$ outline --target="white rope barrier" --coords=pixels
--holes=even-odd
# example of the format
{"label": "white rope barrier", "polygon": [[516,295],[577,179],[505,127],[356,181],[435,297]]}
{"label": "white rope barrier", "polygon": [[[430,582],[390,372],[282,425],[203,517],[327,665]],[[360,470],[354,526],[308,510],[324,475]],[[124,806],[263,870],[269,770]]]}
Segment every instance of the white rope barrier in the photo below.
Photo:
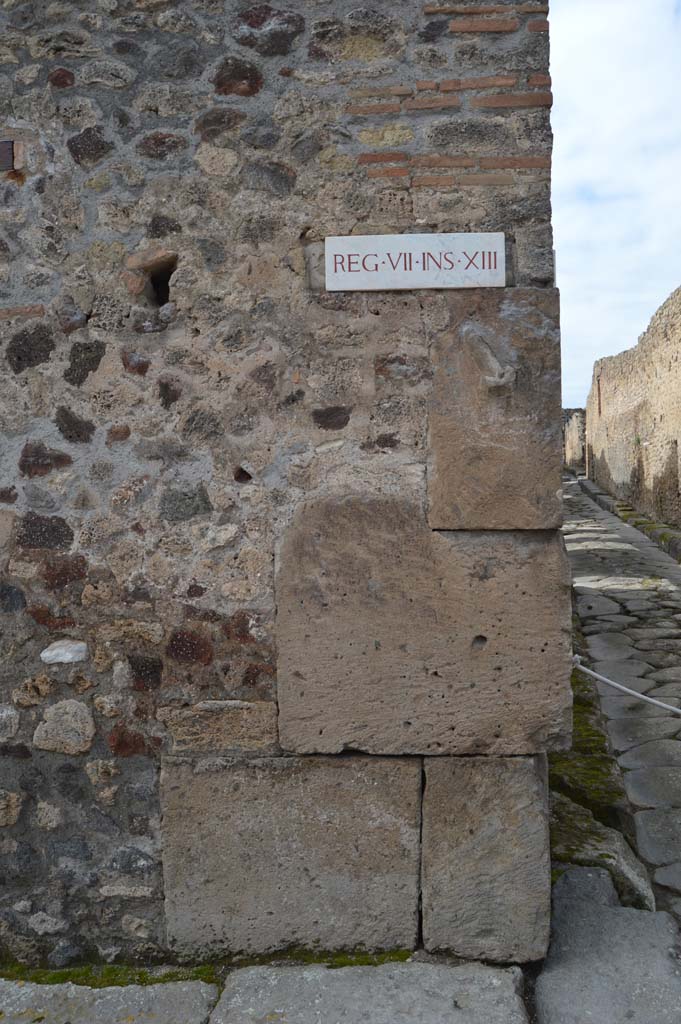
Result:
{"label": "white rope barrier", "polygon": [[577,655],[573,655],[573,662],[579,671],[595,679],[628,695],[656,706],[674,714],[681,716],[681,708],[673,707],[658,700],[637,692],[584,667],[581,663],[581,658]]}

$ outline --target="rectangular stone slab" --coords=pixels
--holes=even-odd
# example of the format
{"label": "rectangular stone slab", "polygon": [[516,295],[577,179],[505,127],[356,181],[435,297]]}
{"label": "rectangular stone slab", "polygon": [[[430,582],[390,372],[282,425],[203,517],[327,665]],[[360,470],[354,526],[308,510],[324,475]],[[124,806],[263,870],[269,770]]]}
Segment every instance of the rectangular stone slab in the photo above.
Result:
{"label": "rectangular stone slab", "polygon": [[299,1024],[428,1024],[528,1024],[522,998],[522,974],[519,968],[498,969],[478,964],[461,965],[413,963],[388,963],[383,965],[330,969],[322,965],[259,967],[237,970],[229,974],[220,1000],[211,1018],[211,1024],[250,1024],[272,1022]]}
{"label": "rectangular stone slab", "polygon": [[463,958],[519,963],[537,960],[545,956],[549,935],[550,907],[550,864],[548,811],[545,758],[477,758],[427,758],[423,813],[422,894],[424,947],[430,951],[447,950]]}
{"label": "rectangular stone slab", "polygon": [[513,288],[501,292],[477,291],[447,295],[451,325],[434,339],[430,350],[434,366],[433,386],[429,406],[429,460],[428,489],[430,526],[435,529],[546,529],[560,526],[562,452],[561,431],[559,302],[557,290]]}
{"label": "rectangular stone slab", "polygon": [[290,947],[341,949],[364,947],[371,949],[413,948],[417,939],[421,765],[419,759],[327,758],[193,759],[171,756],[164,759],[161,780],[164,882],[168,940],[172,949],[185,959],[221,953],[263,953]]}
{"label": "rectangular stone slab", "polygon": [[300,753],[358,750],[376,754],[524,754],[565,747],[570,732],[570,606],[567,565],[560,537],[549,532],[432,532],[419,505],[402,497],[331,498],[302,505],[285,537],[276,562],[279,726],[281,747]]}

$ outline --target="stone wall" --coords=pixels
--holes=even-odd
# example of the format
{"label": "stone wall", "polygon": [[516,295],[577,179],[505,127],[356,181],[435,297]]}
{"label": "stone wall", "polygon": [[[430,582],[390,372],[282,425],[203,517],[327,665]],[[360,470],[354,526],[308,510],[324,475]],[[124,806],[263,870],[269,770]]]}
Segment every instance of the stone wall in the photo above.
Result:
{"label": "stone wall", "polygon": [[574,472],[584,472],[586,461],[586,413],[584,409],[563,409],[563,434],[564,466]]}
{"label": "stone wall", "polygon": [[592,385],[587,404],[587,446],[588,476],[611,494],[626,501],[655,519],[674,525],[681,525],[681,495],[679,485],[678,443],[681,436],[681,410],[678,399],[681,389],[681,289],[677,289],[658,310],[636,346],[617,355],[597,361],[594,366]]}
{"label": "stone wall", "polygon": [[[414,947],[422,931],[429,947],[505,961],[541,957],[548,935],[548,872],[544,750],[565,746],[569,731],[569,596],[559,525],[560,445],[558,296],[553,287],[550,182],[551,137],[546,8],[542,3],[373,4],[288,0],[280,6],[218,0],[99,0],[91,5],[6,3],[0,57],[0,130],[3,203],[0,215],[0,301],[3,441],[0,450],[0,611],[2,615],[0,848],[6,887],[0,907],[0,936],[7,953],[27,961],[190,957],[288,947]],[[324,236],[417,231],[506,231],[508,287],[494,291],[325,293],[319,268]]]}

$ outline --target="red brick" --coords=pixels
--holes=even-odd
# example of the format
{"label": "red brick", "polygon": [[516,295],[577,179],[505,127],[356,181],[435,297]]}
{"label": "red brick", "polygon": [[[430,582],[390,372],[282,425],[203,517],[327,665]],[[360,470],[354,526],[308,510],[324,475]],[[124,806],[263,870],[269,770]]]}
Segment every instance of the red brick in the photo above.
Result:
{"label": "red brick", "polygon": [[528,76],[528,85],[531,86],[550,87],[552,83],[551,75],[544,73],[536,73]]}
{"label": "red brick", "polygon": [[404,110],[439,110],[449,108],[457,108],[461,106],[461,101],[459,97],[451,96],[446,97],[439,96],[431,98],[418,98],[404,101]]}
{"label": "red brick", "polygon": [[450,24],[450,31],[454,33],[508,33],[517,31],[521,25],[517,18],[486,18],[464,17],[453,20]]}
{"label": "red brick", "polygon": [[420,155],[412,158],[411,163],[413,166],[426,167],[435,167],[450,168],[454,167],[463,168],[475,167],[475,160],[470,157],[464,157],[440,155]]}
{"label": "red brick", "polygon": [[476,78],[443,80],[440,84],[440,90],[443,92],[456,91],[470,89],[479,89],[509,87],[516,85],[518,81],[518,75],[501,75]]}
{"label": "red brick", "polygon": [[383,104],[361,105],[353,105],[346,108],[348,114],[361,116],[382,115],[399,113],[401,108],[399,103],[387,103]]}
{"label": "red brick", "polygon": [[521,3],[516,9],[519,14],[535,14],[548,13],[549,9],[548,4],[541,3],[537,4],[533,3]]}
{"label": "red brick", "polygon": [[543,19],[529,22],[527,26],[528,31],[533,32],[549,32],[549,24],[548,20]]}
{"label": "red brick", "polygon": [[412,187],[452,187],[455,182],[455,178],[450,175],[424,175],[415,177],[412,182]]}
{"label": "red brick", "polygon": [[485,97],[475,97],[471,99],[471,107],[488,109],[503,108],[538,107],[550,107],[553,101],[552,94],[548,92],[532,92],[528,93],[502,94]]}
{"label": "red brick", "polygon": [[509,156],[507,157],[484,157],[480,159],[480,167],[483,169],[519,169],[546,168],[550,169],[551,165],[551,156]]}
{"label": "red brick", "polygon": [[433,80],[420,80],[416,82],[416,89],[419,91],[437,91],[438,87],[438,83]]}
{"label": "red brick", "polygon": [[405,162],[408,158],[408,154],[397,152],[386,152],[382,153],[370,153],[362,154],[357,158],[357,163],[361,165],[365,164],[388,163]]}
{"label": "red brick", "polygon": [[409,169],[405,167],[378,167],[378,168],[369,168],[366,175],[370,178],[397,177],[404,177],[409,175],[410,173]]}
{"label": "red brick", "polygon": [[0,308],[0,320],[9,320],[17,318],[26,318],[42,316],[46,313],[43,305],[29,305],[27,306],[19,306]]}
{"label": "red brick", "polygon": [[513,176],[508,174],[488,174],[480,173],[460,176],[455,179],[456,186],[484,186],[509,185],[514,183]]}

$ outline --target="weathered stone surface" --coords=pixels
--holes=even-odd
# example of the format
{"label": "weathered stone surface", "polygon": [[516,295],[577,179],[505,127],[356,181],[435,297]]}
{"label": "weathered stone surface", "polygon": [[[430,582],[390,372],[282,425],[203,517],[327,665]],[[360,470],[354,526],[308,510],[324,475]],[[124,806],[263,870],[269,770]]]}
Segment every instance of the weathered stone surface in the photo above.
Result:
{"label": "weathered stone surface", "polygon": [[637,812],[634,816],[636,832],[636,845],[642,857],[651,864],[658,865],[669,864],[677,858],[681,844],[681,809],[656,808]]}
{"label": "weathered stone surface", "polygon": [[681,722],[675,719],[662,717],[649,719],[627,717],[609,721],[607,725],[608,735],[615,751],[626,751],[652,740],[674,737],[681,732]]}
{"label": "weathered stone surface", "polygon": [[616,602],[606,597],[600,596],[595,596],[591,597],[583,596],[577,601],[577,613],[580,618],[584,618],[606,616],[611,616],[620,612],[620,605]]}
{"label": "weathered stone surface", "polygon": [[277,749],[277,707],[273,702],[208,701],[194,707],[176,709],[170,708],[160,708],[158,716],[168,729],[173,739],[173,752],[219,753],[250,752],[271,753]]}
{"label": "weathered stone surface", "polygon": [[74,700],[65,700],[52,705],[45,710],[43,721],[37,726],[33,738],[33,745],[41,749],[67,754],[77,754],[87,752],[91,747],[95,733],[95,727],[91,712],[84,703]]}
{"label": "weathered stone surface", "polygon": [[333,970],[317,965],[301,967],[257,967],[234,971],[228,977],[225,988],[211,1019],[211,1024],[254,1024],[258,1021],[293,1021],[297,1024],[315,1024],[342,1020],[344,1024],[527,1024],[528,1020],[522,1000],[522,975],[518,969],[496,969],[476,964],[455,966],[439,964],[407,963]]}
{"label": "weathered stone surface", "polygon": [[681,741],[672,739],[658,739],[643,743],[625,753],[618,758],[620,766],[627,769],[632,769],[648,767],[672,767],[681,768]]}
{"label": "weathered stone surface", "polygon": [[[653,1024],[677,1024],[681,1002],[681,974],[671,952],[678,943],[678,930],[670,915],[618,907],[613,889],[607,887],[608,875],[598,869],[574,868],[560,878],[554,889],[552,937],[548,958],[536,984],[535,997],[538,1024],[584,1024],[589,1021],[605,1024]],[[595,874],[600,874],[603,888],[598,889],[588,881]]]}
{"label": "weathered stone surface", "polygon": [[0,827],[8,827],[13,825],[18,821],[23,801],[22,793],[8,791],[4,789],[0,789]]}
{"label": "weathered stone surface", "polygon": [[657,767],[640,768],[624,773],[624,782],[628,797],[634,807],[681,807],[681,774],[677,767]]}
{"label": "weathered stone surface", "polygon": [[587,867],[605,868],[609,872],[622,904],[648,910],[655,910],[655,900],[647,871],[635,855],[622,833],[597,821],[589,810],[558,793],[551,793],[551,852],[553,861]]}
{"label": "weathered stone surface", "polygon": [[246,761],[207,759],[198,761],[169,757],[164,760],[161,783],[166,918],[170,944],[182,957],[229,951],[260,953],[296,945],[321,948],[412,948],[416,940],[418,897],[420,803],[420,762],[413,760],[350,758],[265,758]]}
{"label": "weathered stone surface", "polygon": [[546,784],[546,764],[544,758],[441,758],[427,760],[423,811],[422,872],[423,940],[427,950],[447,950],[464,958],[511,962],[540,960],[545,954],[549,937],[550,881],[548,803]]}
{"label": "weathered stone surface", "polygon": [[10,704],[2,704],[0,707],[0,743],[4,743],[13,738],[18,731],[20,719],[19,713]]}
{"label": "weathered stone surface", "polygon": [[561,518],[560,345],[558,325],[558,293],[551,290],[516,289],[512,291],[477,290],[448,293],[450,327],[436,337],[432,350],[435,372],[429,410],[430,464],[428,478],[429,520],[432,529],[548,529],[558,526]]}
{"label": "weathered stone surface", "polygon": [[[277,574],[280,736],[283,748],[300,752],[336,752],[348,748],[377,753],[471,753],[516,754],[563,746],[569,733],[569,613],[564,555],[559,540],[541,533],[432,533],[417,505],[396,498],[349,498],[306,504],[298,513],[281,546]],[[547,673],[545,660],[550,651],[552,671]]]}
{"label": "weathered stone surface", "polygon": [[595,661],[620,660],[626,660],[633,657],[635,653],[632,640],[620,634],[601,633],[589,637],[586,643],[590,657]]}
{"label": "weathered stone surface", "polygon": [[681,863],[677,862],[657,869],[654,875],[654,879],[656,883],[664,887],[672,889],[681,893]]}
{"label": "weathered stone surface", "polygon": [[47,1024],[67,1022],[72,1024],[118,1024],[122,1021],[137,1022],[158,1020],[166,1024],[208,1024],[209,1015],[218,997],[218,987],[200,982],[176,982],[147,986],[135,985],[97,989],[66,983],[51,985],[7,981],[0,978],[0,1004],[3,1010],[3,1024],[24,1024],[28,1020],[43,1020]]}

